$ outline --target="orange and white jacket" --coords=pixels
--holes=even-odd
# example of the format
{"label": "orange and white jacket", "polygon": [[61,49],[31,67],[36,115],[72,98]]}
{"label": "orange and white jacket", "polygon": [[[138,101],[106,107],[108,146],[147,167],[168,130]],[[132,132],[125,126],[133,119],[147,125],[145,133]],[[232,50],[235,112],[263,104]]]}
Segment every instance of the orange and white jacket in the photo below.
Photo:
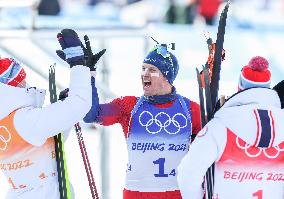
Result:
{"label": "orange and white jacket", "polygon": [[252,88],[238,93],[227,101],[221,109],[216,113],[214,117],[197,135],[187,154],[182,161],[178,168],[178,181],[183,199],[200,199],[203,197],[202,184],[207,169],[215,162],[215,171],[213,195],[212,199],[280,199],[284,199],[284,115],[284,111],[280,105],[280,99],[275,91],[267,88]]}
{"label": "orange and white jacket", "polygon": [[59,101],[44,107],[42,105],[45,93],[39,90],[14,87],[0,83],[0,168],[9,182],[10,188],[7,194],[7,198],[13,198],[30,199],[35,198],[46,199],[59,199],[56,164],[55,157],[53,136],[68,129],[77,122],[81,120],[91,108],[91,77],[89,68],[82,66],[75,66],[71,69],[70,78],[70,89],[69,96],[63,101]]}

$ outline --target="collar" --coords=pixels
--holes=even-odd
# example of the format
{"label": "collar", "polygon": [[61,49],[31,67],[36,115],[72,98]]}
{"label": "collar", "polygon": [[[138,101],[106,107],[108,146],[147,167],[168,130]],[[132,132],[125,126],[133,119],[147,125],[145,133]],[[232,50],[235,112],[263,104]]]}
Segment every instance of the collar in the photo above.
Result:
{"label": "collar", "polygon": [[231,96],[225,103],[223,107],[225,108],[227,107],[231,107],[244,105],[253,104],[260,104],[266,106],[281,107],[280,103],[280,99],[275,91],[269,88],[263,88],[257,87],[259,88],[254,87],[256,88],[251,88],[243,90],[240,91]]}
{"label": "collar", "polygon": [[163,104],[173,101],[177,98],[176,89],[175,87],[172,87],[172,92],[170,94],[162,95],[145,96],[144,97],[146,101],[152,104]]}

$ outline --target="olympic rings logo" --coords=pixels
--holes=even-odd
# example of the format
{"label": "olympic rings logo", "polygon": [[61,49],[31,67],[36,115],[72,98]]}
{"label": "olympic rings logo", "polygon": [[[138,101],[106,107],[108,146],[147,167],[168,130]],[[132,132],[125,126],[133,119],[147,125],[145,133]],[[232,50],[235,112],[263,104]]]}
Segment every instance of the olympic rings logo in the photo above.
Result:
{"label": "olympic rings logo", "polygon": [[[186,127],[188,123],[188,121],[186,117],[181,113],[177,113],[171,118],[168,114],[164,112],[159,112],[155,117],[151,112],[147,111],[143,111],[139,116],[139,124],[140,122],[141,126],[146,127],[147,132],[151,134],[155,134],[159,133],[163,128],[165,131],[165,132],[171,135],[174,135],[180,132],[180,130]],[[169,128],[172,123],[177,130],[174,132],[172,127],[170,132],[168,129],[168,126]],[[158,126],[158,130],[150,130],[150,127],[154,128],[156,127],[157,128]],[[180,118],[180,120],[179,121],[184,125],[181,125],[177,120],[179,116]],[[145,117],[147,119],[148,117],[148,121],[145,121]],[[158,118],[160,117],[161,119],[159,120]],[[143,115],[143,119],[142,117]]]}
{"label": "olympic rings logo", "polygon": [[[1,151],[5,151],[7,148],[8,144],[11,139],[11,135],[8,129],[4,126],[0,126],[0,137],[0,141],[4,143],[0,145],[0,149]],[[1,130],[2,127],[3,130]]]}
{"label": "olympic rings logo", "polygon": [[[236,141],[236,143],[239,148],[244,150],[246,155],[249,157],[254,158],[259,156],[263,153],[267,158],[272,159],[277,158],[279,156],[280,152],[283,152],[284,150],[284,149],[282,149],[278,146],[273,147],[268,149],[269,148],[265,148],[253,147],[250,145],[246,143],[244,146],[241,146],[240,142],[239,144],[239,139],[237,136]],[[270,149],[270,150],[273,149],[274,153],[272,154],[270,154],[266,151]],[[256,150],[256,152],[253,152],[253,149]]]}

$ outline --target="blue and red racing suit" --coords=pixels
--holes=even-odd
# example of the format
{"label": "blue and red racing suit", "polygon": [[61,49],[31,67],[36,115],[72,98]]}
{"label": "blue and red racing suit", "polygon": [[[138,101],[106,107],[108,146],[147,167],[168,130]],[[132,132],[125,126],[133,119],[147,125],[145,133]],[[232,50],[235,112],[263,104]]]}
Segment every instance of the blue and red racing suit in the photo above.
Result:
{"label": "blue and red racing suit", "polygon": [[176,99],[167,103],[154,105],[150,103],[143,97],[128,96],[115,99],[109,103],[103,104],[98,104],[98,97],[95,85],[94,78],[92,78],[93,92],[93,107],[83,120],[86,122],[95,122],[105,126],[112,125],[117,123],[121,124],[126,140],[129,160],[128,161],[125,187],[123,195],[125,199],[152,199],[156,198],[163,199],[181,199],[181,195],[177,183],[176,174],[176,169],[181,160],[187,152],[191,139],[191,134],[197,134],[201,128],[199,104],[179,95],[178,94]]}

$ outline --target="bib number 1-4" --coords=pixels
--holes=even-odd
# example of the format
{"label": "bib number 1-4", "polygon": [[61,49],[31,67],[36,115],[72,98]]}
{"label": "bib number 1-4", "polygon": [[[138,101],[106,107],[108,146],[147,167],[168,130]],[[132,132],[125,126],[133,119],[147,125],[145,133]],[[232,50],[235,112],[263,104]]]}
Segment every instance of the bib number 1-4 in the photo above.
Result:
{"label": "bib number 1-4", "polygon": [[160,158],[158,159],[154,161],[153,160],[153,164],[158,165],[158,173],[153,175],[156,177],[169,177],[169,175],[174,176],[176,175],[176,173],[175,169],[172,169],[170,173],[166,174],[168,173],[165,173],[165,158]]}

